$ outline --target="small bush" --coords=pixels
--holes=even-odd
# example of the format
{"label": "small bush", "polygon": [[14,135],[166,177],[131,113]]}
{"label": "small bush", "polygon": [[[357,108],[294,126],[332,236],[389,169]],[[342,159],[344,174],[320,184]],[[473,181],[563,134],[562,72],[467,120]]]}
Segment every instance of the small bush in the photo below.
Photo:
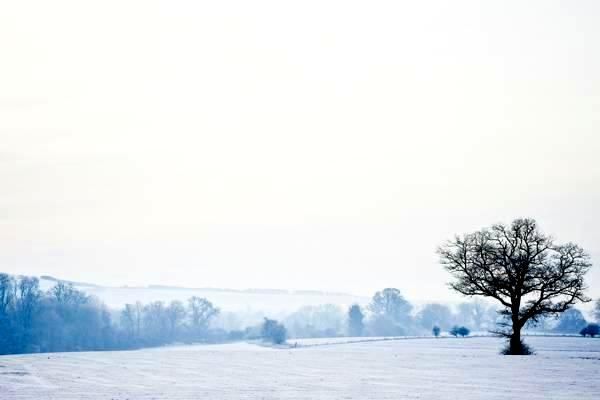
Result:
{"label": "small bush", "polygon": [[589,335],[590,337],[594,338],[595,336],[600,334],[600,325],[594,323],[590,323],[592,324],[589,324],[580,331],[580,334],[585,337]]}
{"label": "small bush", "polygon": [[439,336],[441,332],[441,330],[439,326],[435,326],[432,328],[432,332],[435,337],[439,337]]}
{"label": "small bush", "polygon": [[463,326],[453,326],[449,333],[453,336],[456,337],[460,336],[463,337],[467,336],[470,334],[470,330],[467,328]]}
{"label": "small bush", "polygon": [[588,333],[591,337],[595,337],[595,336],[600,334],[600,325],[592,323],[594,324],[588,324]]}
{"label": "small bush", "polygon": [[264,340],[269,341],[274,344],[282,344],[286,342],[287,336],[287,331],[284,325],[275,320],[265,318],[261,330],[261,335]]}

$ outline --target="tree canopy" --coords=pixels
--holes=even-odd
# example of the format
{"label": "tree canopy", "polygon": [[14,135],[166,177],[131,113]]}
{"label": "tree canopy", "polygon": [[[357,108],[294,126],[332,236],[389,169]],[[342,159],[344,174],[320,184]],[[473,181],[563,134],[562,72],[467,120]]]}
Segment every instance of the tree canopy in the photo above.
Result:
{"label": "tree canopy", "polygon": [[449,285],[452,289],[466,296],[481,296],[493,298],[503,306],[502,312],[510,321],[511,332],[503,332],[511,337],[511,354],[520,354],[520,329],[530,320],[534,321],[545,315],[562,313],[578,301],[585,302],[591,300],[583,294],[585,289],[584,276],[591,266],[589,255],[580,247],[574,243],[556,244],[552,238],[539,231],[535,219],[516,219],[511,225],[497,224],[485,229],[454,238],[438,249],[442,265],[456,279]]}

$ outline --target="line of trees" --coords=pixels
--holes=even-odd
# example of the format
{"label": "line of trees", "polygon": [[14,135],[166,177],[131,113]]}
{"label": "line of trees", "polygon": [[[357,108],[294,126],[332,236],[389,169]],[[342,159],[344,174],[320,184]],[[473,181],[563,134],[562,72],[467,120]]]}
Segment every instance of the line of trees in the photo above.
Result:
{"label": "line of trees", "polygon": [[498,314],[495,308],[482,301],[477,301],[460,304],[455,311],[445,305],[436,303],[426,304],[416,312],[413,312],[414,308],[403,296],[397,288],[387,288],[376,293],[369,304],[365,308],[355,304],[348,309],[347,316],[347,335],[352,336],[396,336],[429,334],[435,326],[441,331],[450,331],[454,325],[469,326],[476,330],[487,330],[495,327]]}
{"label": "line of trees", "polygon": [[[186,302],[176,301],[126,304],[122,310],[109,310],[102,302],[64,282],[59,282],[47,291],[40,290],[38,278],[28,277],[14,277],[0,273],[0,354],[94,350],[111,350],[130,349],[176,343],[218,342],[262,339],[278,344],[285,342],[288,337],[297,338],[350,336],[393,336],[439,334],[443,331],[462,336],[464,332],[494,330],[498,323],[505,324],[509,316],[487,303],[479,300],[458,305],[454,310],[443,304],[427,304],[416,311],[397,288],[387,288],[377,292],[367,306],[351,305],[345,313],[341,307],[331,304],[303,307],[277,321],[258,314],[244,318],[245,314],[223,313],[205,298],[193,297]],[[525,326],[528,330],[596,336],[597,325],[589,324],[579,310],[570,308],[556,319],[551,316],[540,316]],[[596,320],[600,320],[600,299],[596,304],[594,313]]]}
{"label": "line of trees", "polygon": [[[478,301],[461,305],[458,315],[478,330],[484,328],[509,339],[503,354],[519,355],[530,354],[532,350],[521,340],[522,330],[539,329],[547,330],[550,324],[555,332],[574,333],[596,336],[596,324],[587,324],[581,313],[572,307],[577,303],[592,301],[585,294],[586,287],[584,277],[591,267],[590,257],[582,248],[573,243],[556,244],[552,237],[541,232],[533,219],[521,218],[513,221],[510,225],[496,224],[478,231],[455,237],[438,248],[441,264],[453,277],[450,287],[461,295],[487,298],[495,302],[498,308],[491,308]],[[429,304],[413,316],[411,304],[405,300],[398,289],[388,288],[375,294],[365,311],[358,305],[351,306],[347,313],[347,333],[353,336],[397,336],[413,334],[420,330],[433,328],[434,335],[438,335],[443,325],[448,326],[457,320],[448,307],[438,304]],[[331,310],[325,313],[322,306],[320,310],[301,310],[306,314],[311,311],[312,315],[296,315],[291,321],[291,330],[296,337],[304,337],[316,334],[320,336],[331,336],[340,331],[339,325],[317,326],[327,319],[340,322],[339,312]],[[455,336],[466,336],[471,331],[464,325],[455,325],[449,332]],[[600,320],[600,299],[595,306],[595,318]],[[558,324],[551,324],[550,319],[558,319]],[[319,319],[313,317],[322,314]]]}
{"label": "line of trees", "polygon": [[197,341],[223,341],[228,339],[228,331],[209,329],[210,322],[220,311],[206,299],[195,297],[189,298],[187,305],[177,301],[166,304],[162,302],[127,304],[120,313],[111,312],[103,303],[66,283],[60,282],[47,291],[41,291],[37,277],[15,277],[0,272],[0,354],[95,350],[118,350],[160,345],[180,341],[192,342]]}
{"label": "line of trees", "polygon": [[268,319],[240,330],[227,330],[210,326],[221,311],[205,298],[193,297],[186,302],[176,301],[126,304],[121,310],[110,310],[99,300],[75,288],[72,284],[58,281],[55,286],[44,292],[40,287],[38,279],[33,277],[15,277],[0,273],[0,354],[13,354],[17,353],[129,349],[162,345],[170,343],[216,342],[261,338],[277,343],[282,343],[289,337],[382,336],[396,336],[423,332],[421,326],[430,329],[433,324],[456,322],[448,308],[440,305],[427,305],[416,317],[411,315],[413,307],[402,295],[398,289],[388,288],[376,293],[371,302],[365,309],[358,305],[352,305],[347,314],[338,306],[330,304],[304,307],[289,315],[280,322]]}
{"label": "line of trees", "polygon": [[292,338],[316,338],[349,336],[353,337],[362,336],[396,336],[429,334],[433,326],[438,326],[445,331],[449,331],[453,325],[469,326],[476,330],[487,330],[495,326],[498,315],[497,311],[486,303],[479,301],[460,304],[455,312],[450,307],[440,304],[428,304],[421,308],[418,312],[414,312],[415,308],[396,288],[387,288],[375,293],[370,302],[365,307],[355,303],[349,307],[346,312],[338,305],[330,304],[303,307],[281,319],[281,323],[285,326],[288,336]]}
{"label": "line of trees", "polygon": [[206,299],[192,296],[185,305],[182,301],[173,301],[168,304],[161,301],[157,301],[144,305],[139,302],[132,304],[126,304],[120,315],[120,327],[122,335],[122,339],[127,347],[137,347],[154,346],[177,342],[220,341],[226,339],[228,334],[222,330],[210,329],[209,325],[211,320],[219,314],[219,309]]}
{"label": "line of trees", "polygon": [[[346,334],[350,336],[387,336],[420,335],[432,332],[434,327],[441,332],[445,331],[452,334],[453,328],[465,328],[469,331],[495,332],[499,327],[503,327],[510,323],[510,317],[502,310],[493,305],[478,299],[472,301],[459,304],[454,310],[444,304],[434,303],[426,304],[416,312],[412,312],[413,306],[403,297],[398,289],[388,288],[376,293],[370,303],[365,308],[355,304],[348,309]],[[560,314],[540,316],[534,320],[530,320],[524,327],[528,332],[540,332],[562,334],[577,334],[591,323],[585,319],[582,312],[575,308],[571,308]],[[593,315],[596,321],[600,321],[600,298],[596,303]],[[591,333],[596,328],[591,327]],[[339,337],[345,333],[338,333]]]}
{"label": "line of trees", "polygon": [[0,354],[85,350],[101,350],[118,348],[118,339],[112,326],[110,313],[103,304],[68,285],[60,283],[46,292],[40,291],[38,278],[22,277],[16,279],[6,274],[0,274]]}

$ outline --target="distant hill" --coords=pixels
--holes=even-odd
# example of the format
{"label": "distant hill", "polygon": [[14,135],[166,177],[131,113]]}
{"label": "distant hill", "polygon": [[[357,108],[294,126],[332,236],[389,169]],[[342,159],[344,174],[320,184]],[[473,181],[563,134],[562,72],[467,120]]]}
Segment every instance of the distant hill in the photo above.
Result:
{"label": "distant hill", "polygon": [[40,279],[40,285],[43,290],[47,290],[59,282],[69,283],[88,294],[95,296],[112,308],[122,308],[126,303],[161,301],[169,302],[174,300],[185,301],[193,296],[203,297],[208,299],[224,311],[258,311],[277,314],[294,311],[303,306],[326,304],[334,304],[345,307],[355,303],[364,304],[368,303],[368,298],[345,293],[316,291],[317,290],[300,290],[292,291],[279,289],[259,288],[239,289],[217,288],[197,288],[162,285],[110,287],[84,282],[79,282],[43,275]]}
{"label": "distant hill", "polygon": [[38,279],[59,283],[57,282],[62,282],[74,285],[74,286],[83,287],[100,287],[97,285],[89,283],[73,281],[60,279],[47,275],[43,275]]}

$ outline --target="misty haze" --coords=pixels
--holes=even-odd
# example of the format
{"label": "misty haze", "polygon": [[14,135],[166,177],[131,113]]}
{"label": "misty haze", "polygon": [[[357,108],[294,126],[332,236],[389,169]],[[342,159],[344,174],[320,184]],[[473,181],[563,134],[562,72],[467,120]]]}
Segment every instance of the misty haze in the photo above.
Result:
{"label": "misty haze", "polygon": [[111,0],[100,2],[24,0],[0,5],[0,400],[77,399],[442,399],[596,399],[600,391],[600,239],[600,3],[592,1],[338,1],[271,1]]}

